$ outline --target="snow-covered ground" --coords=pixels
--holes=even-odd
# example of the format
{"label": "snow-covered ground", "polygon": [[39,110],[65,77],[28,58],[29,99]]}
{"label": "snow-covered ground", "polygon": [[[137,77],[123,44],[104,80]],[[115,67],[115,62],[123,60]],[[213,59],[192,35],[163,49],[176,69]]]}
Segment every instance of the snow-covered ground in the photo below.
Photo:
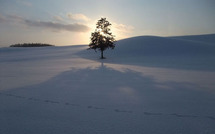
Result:
{"label": "snow-covered ground", "polygon": [[122,40],[118,42],[115,51],[108,50],[104,52],[107,59],[103,60],[99,59],[100,53],[94,53],[93,51],[87,50],[87,46],[47,47],[45,48],[0,48],[0,134],[215,134],[215,61],[215,38],[208,38],[200,36],[184,37],[163,37],[143,36]]}

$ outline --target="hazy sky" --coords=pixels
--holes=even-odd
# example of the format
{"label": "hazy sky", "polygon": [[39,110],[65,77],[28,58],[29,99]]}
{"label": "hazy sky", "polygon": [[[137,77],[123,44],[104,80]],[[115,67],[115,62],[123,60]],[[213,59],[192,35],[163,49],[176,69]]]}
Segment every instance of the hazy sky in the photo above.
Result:
{"label": "hazy sky", "polygon": [[185,35],[202,34],[215,33],[215,0],[0,0],[0,46],[7,46],[15,43],[34,42],[47,43],[57,45],[89,44],[90,33],[94,31],[96,21],[102,17],[106,17],[112,24],[112,31],[118,40],[119,39],[135,36],[146,35],[164,36]]}

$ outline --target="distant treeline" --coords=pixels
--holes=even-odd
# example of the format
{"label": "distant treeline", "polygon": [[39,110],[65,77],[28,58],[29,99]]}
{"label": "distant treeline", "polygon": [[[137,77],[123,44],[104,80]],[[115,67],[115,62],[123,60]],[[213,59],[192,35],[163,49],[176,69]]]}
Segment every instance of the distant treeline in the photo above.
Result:
{"label": "distant treeline", "polygon": [[23,44],[18,44],[10,45],[10,47],[41,47],[54,46],[54,45],[47,44],[41,43],[25,43]]}

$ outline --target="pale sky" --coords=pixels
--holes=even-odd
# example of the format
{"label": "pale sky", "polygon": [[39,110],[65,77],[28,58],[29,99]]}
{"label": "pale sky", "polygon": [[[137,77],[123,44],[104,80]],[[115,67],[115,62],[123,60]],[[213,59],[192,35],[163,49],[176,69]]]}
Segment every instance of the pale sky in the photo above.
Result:
{"label": "pale sky", "polygon": [[106,17],[112,24],[111,29],[117,40],[130,37],[146,35],[163,36],[189,35],[206,34],[215,33],[215,0],[0,0],[0,47],[8,46],[17,43],[47,43],[59,46],[84,44],[88,44],[90,39],[91,32],[94,31],[96,22],[102,17]]}

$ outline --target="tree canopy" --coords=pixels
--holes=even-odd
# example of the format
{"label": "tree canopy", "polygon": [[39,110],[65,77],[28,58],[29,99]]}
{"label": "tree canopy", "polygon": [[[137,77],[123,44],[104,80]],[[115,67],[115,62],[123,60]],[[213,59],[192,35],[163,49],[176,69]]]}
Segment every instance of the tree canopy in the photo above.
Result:
{"label": "tree canopy", "polygon": [[102,18],[97,22],[95,32],[94,31],[91,35],[91,41],[89,45],[89,49],[94,49],[95,51],[97,50],[101,51],[101,59],[104,59],[103,52],[104,51],[109,48],[114,49],[115,47],[115,43],[116,41],[113,34],[112,35],[111,30],[110,28],[111,24],[110,22],[105,19],[107,18]]}

